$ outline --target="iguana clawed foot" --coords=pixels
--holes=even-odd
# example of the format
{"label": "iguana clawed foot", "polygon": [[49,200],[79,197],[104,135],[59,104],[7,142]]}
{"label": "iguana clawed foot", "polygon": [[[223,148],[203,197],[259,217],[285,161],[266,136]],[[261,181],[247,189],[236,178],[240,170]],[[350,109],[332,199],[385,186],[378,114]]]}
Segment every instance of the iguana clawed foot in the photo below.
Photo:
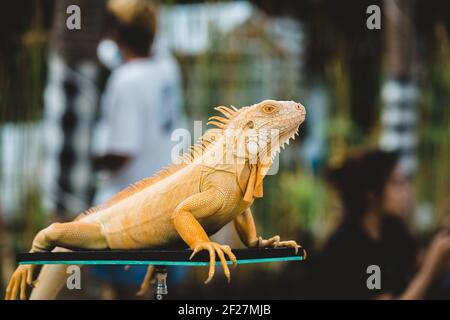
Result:
{"label": "iguana clawed foot", "polygon": [[297,254],[299,248],[302,248],[302,246],[298,245],[296,241],[292,240],[284,241],[280,241],[280,237],[281,236],[277,235],[275,236],[270,238],[266,240],[261,237],[258,238],[258,244],[257,244],[259,248],[276,247],[291,247],[295,249],[295,254]]}
{"label": "iguana clawed foot", "polygon": [[20,290],[19,296],[21,300],[26,300],[26,293],[27,285],[34,286],[33,279],[33,272],[36,265],[20,265],[15,271],[12,276],[8,285],[5,296],[5,300],[16,300],[18,294]]}
{"label": "iguana clawed foot", "polygon": [[206,279],[205,284],[209,283],[213,277],[215,271],[216,253],[218,255],[226,277],[229,284],[230,281],[230,272],[225,258],[225,254],[227,255],[234,265],[236,265],[237,261],[235,256],[232,252],[230,247],[227,245],[221,245],[217,243],[213,242],[201,242],[195,246],[194,250],[190,258],[191,259],[201,250],[209,250],[210,261],[208,278]]}

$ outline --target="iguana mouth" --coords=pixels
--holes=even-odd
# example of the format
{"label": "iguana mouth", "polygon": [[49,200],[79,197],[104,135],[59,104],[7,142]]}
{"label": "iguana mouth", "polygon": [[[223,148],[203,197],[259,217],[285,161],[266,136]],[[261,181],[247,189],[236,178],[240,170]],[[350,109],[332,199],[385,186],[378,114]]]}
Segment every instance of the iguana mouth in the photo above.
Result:
{"label": "iguana mouth", "polygon": [[282,149],[287,144],[288,146],[291,139],[294,140],[297,135],[299,135],[299,129],[300,125],[304,122],[306,114],[306,111],[303,111],[300,116],[298,116],[293,119],[291,119],[288,125],[289,129],[280,135],[280,142]]}
{"label": "iguana mouth", "polygon": [[298,134],[299,135],[298,129],[299,131],[299,127],[296,128],[291,130],[281,135],[280,140],[280,148],[283,149],[284,149],[287,144],[288,146],[291,140],[295,140],[295,138]]}
{"label": "iguana mouth", "polygon": [[[278,139],[279,143],[277,146],[271,146],[269,142],[267,147],[275,147],[271,151],[270,159],[272,162],[277,155],[277,154],[281,152],[282,148],[284,150],[285,146],[290,144],[291,139],[295,140],[296,136],[300,135],[299,134],[299,127],[301,123],[297,126],[295,126],[291,129],[286,131],[280,135]],[[262,155],[267,154],[267,148],[264,148],[261,152]]]}

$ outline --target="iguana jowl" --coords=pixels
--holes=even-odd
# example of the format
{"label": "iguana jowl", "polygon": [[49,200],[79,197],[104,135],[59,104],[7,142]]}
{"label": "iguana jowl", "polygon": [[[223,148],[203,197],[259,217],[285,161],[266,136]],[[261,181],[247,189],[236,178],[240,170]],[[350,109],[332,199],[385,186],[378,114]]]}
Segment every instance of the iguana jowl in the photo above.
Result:
{"label": "iguana jowl", "polygon": [[[34,239],[30,253],[79,248],[86,249],[134,249],[164,247],[182,240],[193,250],[192,256],[202,250],[209,251],[210,261],[209,272],[206,284],[214,276],[216,253],[219,258],[226,277],[230,281],[230,275],[225,256],[235,263],[236,259],[229,246],[211,242],[208,238],[232,220],[239,236],[247,247],[289,246],[298,248],[296,241],[280,241],[279,235],[266,240],[258,237],[250,207],[255,198],[262,197],[262,182],[275,156],[286,143],[297,134],[299,125],[305,120],[306,110],[299,102],[266,100],[260,103],[239,109],[221,106],[216,108],[224,117],[214,116],[209,123],[219,127],[207,131],[198,144],[193,146],[190,153],[181,158],[181,163],[172,165],[153,176],[140,181],[120,192],[105,204],[93,208],[82,214],[72,222],[52,224],[38,233]],[[64,280],[65,270],[56,266],[44,266],[39,275],[37,287],[32,290],[31,298],[45,299],[54,298],[62,284],[53,282]],[[13,274],[7,288],[6,299],[25,298],[26,287],[33,284],[33,265],[20,265]]]}

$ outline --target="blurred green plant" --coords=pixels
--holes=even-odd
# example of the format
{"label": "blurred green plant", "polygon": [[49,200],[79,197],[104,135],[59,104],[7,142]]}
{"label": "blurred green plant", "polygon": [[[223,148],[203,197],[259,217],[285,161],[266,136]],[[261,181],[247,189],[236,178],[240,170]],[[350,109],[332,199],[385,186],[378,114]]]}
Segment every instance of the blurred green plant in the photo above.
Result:
{"label": "blurred green plant", "polygon": [[[337,51],[336,55],[332,57],[326,66],[325,75],[325,80],[327,84],[331,98],[329,125],[326,132],[329,149],[329,161],[332,162],[345,156],[351,149],[367,146],[373,146],[377,144],[377,137],[375,133],[377,129],[377,124],[365,129],[368,134],[364,134],[360,129],[359,125],[353,117],[351,107],[353,102],[351,98],[355,95],[351,93],[353,92],[355,84],[350,79],[351,69],[350,63],[347,59],[343,49]],[[356,106],[360,108],[364,108],[367,106]]]}
{"label": "blurred green plant", "polygon": [[305,170],[297,170],[294,172],[284,170],[278,176],[266,178],[266,195],[263,201],[264,221],[269,223],[264,224],[264,232],[268,235],[281,230],[289,235],[296,235],[300,232],[312,232],[313,234],[320,233],[327,219],[325,219],[327,203],[327,197],[326,188],[322,179]]}
{"label": "blurred green plant", "polygon": [[[9,219],[0,216],[3,221],[0,228],[4,241],[0,245],[9,244],[17,251],[22,251],[30,245],[32,238],[38,229],[43,225],[44,215],[41,204],[41,199],[37,180],[30,178],[30,171],[35,169],[30,163],[30,158],[34,159],[36,148],[31,144],[36,142],[36,123],[42,117],[42,106],[46,68],[45,56],[48,39],[48,33],[44,26],[44,16],[49,5],[48,1],[36,0],[31,2],[12,4],[4,13],[10,17],[3,21],[6,32],[1,34],[7,38],[2,38],[3,46],[0,50],[0,161],[11,160],[12,154],[3,154],[11,151],[12,144],[19,156],[13,172],[5,173],[1,171],[7,166],[0,162],[0,180],[4,182],[1,187],[13,189],[15,193],[15,198],[20,199],[20,206],[13,212],[8,212]],[[4,274],[2,270],[5,254],[13,252],[9,247],[4,250],[0,250],[0,278]],[[11,182],[12,173],[14,184],[6,186],[6,181]],[[11,133],[14,126],[14,133],[21,132],[19,136]],[[9,180],[2,175],[10,175]],[[2,279],[0,279],[0,288],[2,287]]]}
{"label": "blurred green plant", "polygon": [[420,105],[419,126],[419,170],[416,182],[416,195],[419,202],[431,203],[434,209],[434,222],[440,222],[450,215],[450,96],[450,40],[444,24],[437,21],[434,30],[434,46],[430,59],[426,61],[422,80],[422,97]]}

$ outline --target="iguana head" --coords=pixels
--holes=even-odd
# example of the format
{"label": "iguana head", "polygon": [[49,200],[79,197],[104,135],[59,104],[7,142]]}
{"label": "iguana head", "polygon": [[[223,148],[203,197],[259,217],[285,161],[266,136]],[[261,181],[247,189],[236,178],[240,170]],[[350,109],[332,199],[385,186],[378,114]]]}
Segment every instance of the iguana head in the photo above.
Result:
{"label": "iguana head", "polygon": [[[267,173],[275,156],[298,132],[299,125],[305,120],[306,110],[302,104],[292,101],[265,100],[259,103],[239,109],[232,107],[219,106],[214,109],[222,113],[224,117],[216,116],[210,117],[208,124],[214,125],[219,128],[208,130],[190,150],[182,156],[179,163],[182,167],[194,163],[201,163],[222,170],[232,170],[236,172],[239,184],[244,194],[244,201],[250,202],[255,198],[262,197],[262,180]],[[168,169],[169,174],[181,166]]]}
{"label": "iguana head", "polygon": [[228,145],[228,150],[233,149],[235,154],[252,162],[271,161],[285,144],[289,144],[289,140],[295,137],[298,132],[299,125],[305,120],[306,110],[302,104],[292,101],[265,100],[259,103],[239,109],[223,107],[217,107],[216,109],[224,114],[226,118],[214,116],[210,118],[210,123],[215,125],[224,130],[224,136],[234,137]]}
{"label": "iguana head", "polygon": [[222,113],[225,117],[212,116],[209,123],[219,127],[219,132],[212,130],[206,133],[204,137],[207,142],[221,141],[217,143],[212,143],[215,147],[207,157],[222,164],[231,165],[235,168],[239,184],[243,192],[243,199],[249,203],[255,198],[262,197],[263,191],[262,180],[267,173],[275,156],[298,132],[299,125],[305,120],[306,110],[302,104],[292,101],[265,100],[259,103],[239,109],[224,107],[217,107],[216,110]]}

